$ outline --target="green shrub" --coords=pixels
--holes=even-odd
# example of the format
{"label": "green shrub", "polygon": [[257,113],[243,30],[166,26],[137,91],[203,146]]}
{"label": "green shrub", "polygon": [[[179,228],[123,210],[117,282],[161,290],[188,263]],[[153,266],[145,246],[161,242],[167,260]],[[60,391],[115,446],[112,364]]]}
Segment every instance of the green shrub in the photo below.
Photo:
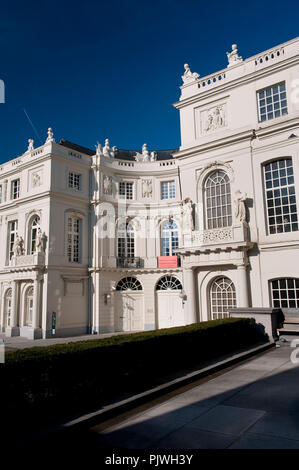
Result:
{"label": "green shrub", "polygon": [[199,365],[203,362],[253,344],[259,340],[254,319],[246,319],[228,318],[228,319],[203,322],[186,326],[111,337],[103,339],[69,343],[7,352],[5,364],[0,367],[1,387],[1,402],[6,404],[5,408],[10,417],[15,413],[35,411],[65,413],[75,409],[88,409],[127,394],[139,392],[154,385],[156,380],[168,374]]}

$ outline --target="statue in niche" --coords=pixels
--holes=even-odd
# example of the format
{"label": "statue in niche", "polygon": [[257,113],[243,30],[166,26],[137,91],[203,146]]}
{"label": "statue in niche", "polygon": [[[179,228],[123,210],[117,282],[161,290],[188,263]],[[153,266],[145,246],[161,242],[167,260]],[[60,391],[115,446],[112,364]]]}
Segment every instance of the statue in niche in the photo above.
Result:
{"label": "statue in niche", "polygon": [[232,47],[232,51],[230,52],[226,52],[226,53],[228,60],[228,67],[235,65],[243,60],[241,56],[238,55],[238,53],[237,44],[233,44]]}
{"label": "statue in niche", "polygon": [[104,175],[103,178],[103,193],[109,195],[113,194],[112,193],[112,178],[110,176]]}
{"label": "statue in niche", "polygon": [[142,180],[142,196],[143,198],[147,198],[152,196],[152,180]]}
{"label": "statue in niche", "polygon": [[21,236],[20,238],[18,234],[16,234],[16,237],[14,242],[13,249],[14,256],[22,256],[23,254],[23,250],[24,242]]}
{"label": "statue in niche", "polygon": [[216,106],[218,107],[212,109],[208,114],[205,129],[206,132],[215,130],[224,126],[225,124],[225,118],[224,113],[223,106]]}
{"label": "statue in niche", "polygon": [[28,147],[27,151],[33,151],[34,149],[34,140],[32,139],[28,139]]}
{"label": "statue in niche", "polygon": [[247,193],[243,193],[239,190],[238,189],[235,193],[235,216],[236,222],[240,222],[242,223],[246,222],[246,210],[245,201],[247,197]]}
{"label": "statue in niche", "polygon": [[182,226],[183,232],[188,232],[195,229],[194,228],[193,217],[193,213],[192,202],[190,198],[186,198],[182,203]]}
{"label": "statue in niche", "polygon": [[181,77],[184,84],[189,83],[190,83],[197,80],[200,76],[198,73],[194,72],[192,73],[188,64],[184,64],[184,67],[185,71],[182,77]]}

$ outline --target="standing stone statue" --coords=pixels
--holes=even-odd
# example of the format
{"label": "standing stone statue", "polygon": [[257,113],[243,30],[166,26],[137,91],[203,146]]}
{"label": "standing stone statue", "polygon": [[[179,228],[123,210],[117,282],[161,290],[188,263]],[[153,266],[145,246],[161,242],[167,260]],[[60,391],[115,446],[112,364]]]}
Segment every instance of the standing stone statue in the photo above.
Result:
{"label": "standing stone statue", "polygon": [[195,229],[194,228],[193,217],[193,213],[192,202],[190,198],[187,198],[183,201],[182,206],[182,226],[183,232],[188,232]]}
{"label": "standing stone statue", "polygon": [[14,243],[13,248],[13,252],[15,256],[22,256],[23,252],[23,241],[22,237],[19,237],[17,233]]}
{"label": "standing stone statue", "polygon": [[243,193],[239,190],[238,189],[235,193],[235,216],[236,222],[242,222],[240,223],[246,222],[246,212],[245,201],[247,197],[247,193]]}
{"label": "standing stone statue", "polygon": [[52,128],[49,127],[47,133],[47,138],[45,143],[54,142],[55,142],[54,136]]}
{"label": "standing stone statue", "polygon": [[34,140],[32,139],[28,139],[28,147],[27,151],[33,151],[34,149]]}

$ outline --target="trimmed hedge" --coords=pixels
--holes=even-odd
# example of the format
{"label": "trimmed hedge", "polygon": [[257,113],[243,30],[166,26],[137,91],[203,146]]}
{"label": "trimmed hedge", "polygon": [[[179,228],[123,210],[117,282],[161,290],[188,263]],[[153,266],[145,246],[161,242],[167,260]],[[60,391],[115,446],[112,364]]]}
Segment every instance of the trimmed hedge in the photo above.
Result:
{"label": "trimmed hedge", "polygon": [[1,388],[1,402],[11,418],[14,414],[38,412],[60,415],[69,413],[73,410],[87,410],[131,393],[137,393],[155,385],[155,381],[168,374],[199,365],[205,361],[260,342],[254,319],[229,318],[193,324],[188,326],[111,337],[103,339],[33,348],[7,352],[5,364],[0,366]]}

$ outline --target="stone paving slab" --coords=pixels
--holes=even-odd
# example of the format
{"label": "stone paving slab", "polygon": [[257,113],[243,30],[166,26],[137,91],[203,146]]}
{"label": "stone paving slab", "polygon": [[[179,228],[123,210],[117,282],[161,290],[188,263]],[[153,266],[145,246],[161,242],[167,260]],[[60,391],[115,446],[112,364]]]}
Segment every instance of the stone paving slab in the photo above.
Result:
{"label": "stone paving slab", "polygon": [[299,364],[291,364],[290,357],[292,350],[289,344],[282,344],[281,346],[234,368],[224,373],[173,397],[165,402],[155,405],[136,416],[127,419],[116,427],[110,426],[104,430],[97,430],[96,426],[91,429],[98,434],[100,446],[116,445],[122,448],[165,449],[223,449],[227,448],[238,449],[299,449],[299,396],[297,384],[299,383]]}

